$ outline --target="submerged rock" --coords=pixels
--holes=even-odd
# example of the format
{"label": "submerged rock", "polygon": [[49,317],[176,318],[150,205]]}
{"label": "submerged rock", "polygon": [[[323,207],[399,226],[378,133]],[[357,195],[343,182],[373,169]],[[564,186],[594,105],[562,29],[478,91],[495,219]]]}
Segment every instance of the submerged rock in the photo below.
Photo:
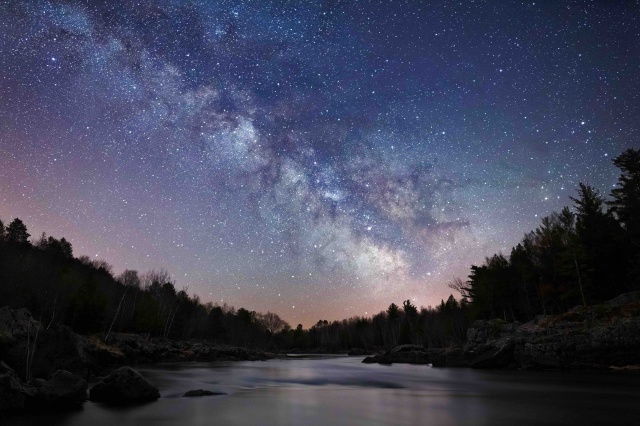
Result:
{"label": "submerged rock", "polygon": [[221,395],[225,395],[224,393],[214,392],[208,390],[198,389],[196,390],[191,390],[187,392],[182,396],[185,397],[197,397],[204,396]]}
{"label": "submerged rock", "polygon": [[95,385],[90,391],[90,400],[98,402],[122,403],[131,402],[139,402],[157,400],[160,396],[158,389],[153,385],[138,372],[129,367],[121,367]]}

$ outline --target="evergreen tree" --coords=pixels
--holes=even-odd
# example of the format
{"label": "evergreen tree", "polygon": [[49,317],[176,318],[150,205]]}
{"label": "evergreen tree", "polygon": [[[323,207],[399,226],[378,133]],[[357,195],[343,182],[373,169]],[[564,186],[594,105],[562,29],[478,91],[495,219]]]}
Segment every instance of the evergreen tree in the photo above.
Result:
{"label": "evergreen tree", "polygon": [[8,226],[6,229],[6,237],[7,241],[12,243],[19,244],[28,244],[28,239],[30,235],[27,231],[27,227],[19,218],[15,218]]}
{"label": "evergreen tree", "polygon": [[593,284],[591,291],[595,300],[604,300],[614,297],[622,292],[626,291],[625,284],[625,277],[627,265],[626,255],[622,244],[623,238],[623,230],[610,211],[605,211],[605,200],[596,189],[580,182],[578,190],[578,198],[571,197],[576,209],[576,233],[584,251],[585,261],[588,266],[588,273],[587,280]]}
{"label": "evergreen tree", "polygon": [[406,316],[410,318],[415,318],[416,315],[417,317],[417,310],[416,306],[412,304],[410,300],[405,300],[403,303],[403,310]]}
{"label": "evergreen tree", "polygon": [[395,303],[391,303],[386,312],[387,312],[388,319],[392,322],[396,320],[399,316],[399,308]]}
{"label": "evergreen tree", "polygon": [[631,281],[629,286],[635,289],[640,288],[640,149],[629,149],[614,159],[614,163],[621,171],[617,187],[611,191],[612,200],[608,203],[624,229],[625,233],[624,242],[627,246],[628,258],[628,275]]}
{"label": "evergreen tree", "polygon": [[614,164],[621,170],[621,174],[618,180],[618,186],[611,191],[612,200],[609,204],[621,223],[623,224],[625,230],[637,238],[640,231],[640,150],[634,149],[629,149],[613,160]]}

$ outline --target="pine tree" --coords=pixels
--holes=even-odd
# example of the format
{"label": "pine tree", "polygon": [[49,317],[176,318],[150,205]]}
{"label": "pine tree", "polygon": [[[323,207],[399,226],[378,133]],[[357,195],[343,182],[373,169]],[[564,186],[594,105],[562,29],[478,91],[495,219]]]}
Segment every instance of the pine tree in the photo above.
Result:
{"label": "pine tree", "polygon": [[30,235],[27,231],[27,227],[19,218],[15,218],[8,226],[6,229],[6,237],[7,241],[17,244],[28,244],[28,239]]}
{"label": "pine tree", "polygon": [[578,198],[571,197],[576,209],[576,233],[584,250],[589,273],[588,279],[593,285],[592,289],[594,298],[600,301],[612,298],[625,291],[626,255],[621,244],[623,237],[623,230],[610,211],[605,211],[605,200],[596,189],[580,182],[578,190]]}
{"label": "pine tree", "polygon": [[629,149],[613,160],[614,164],[621,170],[621,174],[618,180],[618,186],[611,191],[611,196],[613,200],[609,202],[611,208],[625,228],[627,232],[637,237],[640,232],[640,150]]}
{"label": "pine tree", "polygon": [[631,281],[630,288],[640,288],[640,149],[628,149],[612,161],[621,171],[617,186],[611,192],[612,201],[608,203],[625,231],[624,243],[628,248],[628,275]]}

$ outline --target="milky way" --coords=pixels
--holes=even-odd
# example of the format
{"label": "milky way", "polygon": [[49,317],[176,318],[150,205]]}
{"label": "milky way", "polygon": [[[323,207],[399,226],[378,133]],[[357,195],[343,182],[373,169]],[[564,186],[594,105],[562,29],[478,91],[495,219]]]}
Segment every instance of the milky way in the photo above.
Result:
{"label": "milky way", "polygon": [[638,2],[582,1],[491,2],[347,1],[149,1],[72,2],[4,1],[0,7],[0,216],[5,222],[17,216],[24,220],[33,236],[45,231],[73,242],[74,252],[108,260],[118,273],[124,269],[167,268],[181,287],[204,300],[278,313],[293,324],[377,313],[391,302],[413,299],[416,305],[434,305],[451,293],[446,284],[455,276],[466,277],[470,265],[497,251],[507,251],[545,215],[569,203],[579,182],[588,182],[608,194],[618,175],[610,160],[626,148],[640,146],[640,7]]}

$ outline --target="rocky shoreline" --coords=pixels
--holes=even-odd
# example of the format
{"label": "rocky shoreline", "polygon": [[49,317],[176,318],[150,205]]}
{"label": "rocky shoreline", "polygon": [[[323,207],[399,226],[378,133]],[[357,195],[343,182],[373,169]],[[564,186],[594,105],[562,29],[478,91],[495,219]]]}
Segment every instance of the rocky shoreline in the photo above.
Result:
{"label": "rocky shoreline", "polygon": [[[115,367],[166,362],[211,361],[254,361],[272,359],[272,354],[232,346],[218,345],[205,341],[178,341],[157,338],[151,339],[145,335],[115,333],[111,335],[107,345],[98,336],[84,336],[74,333],[69,327],[58,325],[47,327],[34,320],[27,309],[12,309],[7,306],[0,308],[0,412],[19,412],[26,409],[64,409],[81,405],[87,398],[87,383],[91,377],[103,377],[107,380]],[[121,380],[129,381],[134,378],[141,383],[135,371],[131,370],[127,376],[111,378],[113,384]]]}
{"label": "rocky shoreline", "polygon": [[[0,309],[0,413],[19,412],[29,409],[47,410],[77,407],[88,399],[111,402],[154,400],[159,396],[157,390],[133,369],[123,366],[164,362],[264,360],[275,358],[274,354],[200,341],[177,341],[166,339],[151,339],[144,335],[114,333],[106,344],[98,336],[78,336],[69,327],[53,325],[47,328],[33,319],[27,310],[4,307]],[[624,294],[606,303],[585,308],[579,306],[562,315],[539,316],[527,323],[507,323],[501,320],[476,321],[467,333],[467,343],[462,348],[427,348],[417,345],[404,345],[364,358],[363,363],[389,363],[430,364],[436,367],[458,367],[537,370],[546,369],[583,370],[606,369],[640,370],[640,292]],[[87,383],[92,376],[103,379],[88,393]],[[363,350],[351,350],[348,355],[363,356]],[[192,395],[209,395],[206,390],[195,390]]]}
{"label": "rocky shoreline", "polygon": [[526,370],[559,369],[568,370],[623,369],[636,370],[640,364],[640,291],[621,295],[603,304],[587,307],[577,307],[564,314],[540,316],[527,323],[510,323],[497,319],[486,321],[476,321],[467,333],[467,342],[463,348],[426,348],[416,345],[403,345],[364,359],[363,363],[376,363],[387,364],[396,363],[431,364],[435,367],[464,367],[494,369],[522,369]]}

